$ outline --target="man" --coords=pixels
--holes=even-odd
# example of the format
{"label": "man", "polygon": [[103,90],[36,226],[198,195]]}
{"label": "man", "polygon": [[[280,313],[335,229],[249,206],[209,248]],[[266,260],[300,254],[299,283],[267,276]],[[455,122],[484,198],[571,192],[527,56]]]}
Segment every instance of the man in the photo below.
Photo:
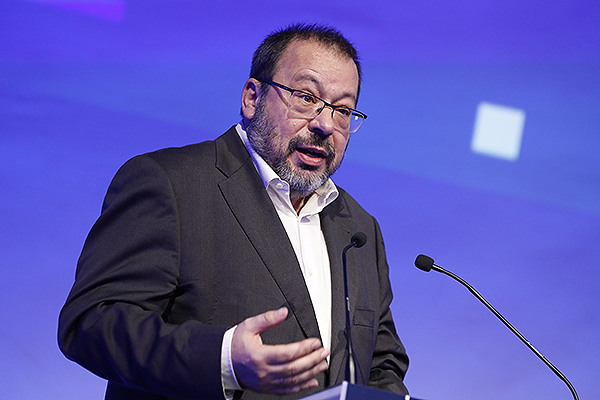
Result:
{"label": "man", "polygon": [[242,122],[214,141],[141,155],[127,162],[114,177],[105,200],[102,213],[89,235],[79,261],[75,283],[60,316],[59,341],[65,355],[108,381],[106,399],[229,398],[257,399],[280,394],[295,399],[343,382],[347,360],[341,252],[356,231],[366,233],[367,244],[348,253],[353,345],[357,383],[406,394],[402,381],[409,361],[396,334],[389,307],[392,297],[383,243],[377,222],[329,178],[341,163],[350,135],[367,116],[355,110],[361,82],[360,66],[353,46],[338,32],[327,27],[296,25],[268,36],[255,52],[250,76],[242,91]]}

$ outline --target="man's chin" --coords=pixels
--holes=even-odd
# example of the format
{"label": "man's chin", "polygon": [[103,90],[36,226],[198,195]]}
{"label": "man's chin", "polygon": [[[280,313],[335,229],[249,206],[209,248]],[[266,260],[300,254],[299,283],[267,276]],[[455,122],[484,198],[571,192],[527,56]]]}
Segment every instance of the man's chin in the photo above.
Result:
{"label": "man's chin", "polygon": [[326,164],[320,165],[309,165],[301,163],[300,165],[294,166],[292,167],[292,171],[296,177],[302,180],[314,182],[315,181],[326,181],[329,176],[329,169]]}
{"label": "man's chin", "polygon": [[330,175],[330,169],[327,163],[315,166],[303,163],[294,164],[288,159],[285,166],[281,166],[281,168],[274,168],[280,177],[288,182],[292,191],[302,196],[299,197],[305,197],[311,194],[325,183],[328,179]]}
{"label": "man's chin", "polygon": [[320,173],[319,170],[322,169],[322,165],[311,165],[302,163],[300,166],[296,167],[295,170],[296,173],[307,173],[305,172],[312,173]]}

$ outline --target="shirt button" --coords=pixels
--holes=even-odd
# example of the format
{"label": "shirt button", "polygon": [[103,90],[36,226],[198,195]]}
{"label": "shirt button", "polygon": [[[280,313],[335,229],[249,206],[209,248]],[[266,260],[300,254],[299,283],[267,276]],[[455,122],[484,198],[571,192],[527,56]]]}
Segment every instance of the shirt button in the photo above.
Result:
{"label": "shirt button", "polygon": [[313,274],[313,273],[312,269],[310,269],[307,271],[309,276],[312,276]]}

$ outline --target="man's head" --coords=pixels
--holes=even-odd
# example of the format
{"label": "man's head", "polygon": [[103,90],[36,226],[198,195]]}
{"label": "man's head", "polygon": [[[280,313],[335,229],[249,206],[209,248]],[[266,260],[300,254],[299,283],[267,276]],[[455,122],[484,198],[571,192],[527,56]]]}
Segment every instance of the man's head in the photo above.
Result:
{"label": "man's head", "polygon": [[267,36],[255,51],[253,56],[250,73],[250,77],[254,78],[260,81],[272,81],[275,72],[282,55],[292,41],[298,40],[313,41],[323,44],[323,46],[339,53],[340,57],[344,56],[353,60],[357,69],[359,80],[357,91],[359,95],[362,81],[362,72],[357,51],[354,47],[340,32],[333,28],[315,24],[308,25],[302,24],[297,24],[274,32]]}
{"label": "man's head", "polygon": [[[341,34],[330,28],[300,25],[276,32],[265,39],[254,54],[250,79],[246,82],[242,95],[242,113],[250,142],[257,151],[282,179],[291,185],[293,201],[306,197],[323,184],[340,165],[350,136],[349,128],[340,122],[337,106],[352,109],[356,107],[360,85],[360,70],[355,49]],[[320,98],[328,103],[313,114],[301,114],[294,105],[296,100],[302,103],[313,101],[320,102]]]}

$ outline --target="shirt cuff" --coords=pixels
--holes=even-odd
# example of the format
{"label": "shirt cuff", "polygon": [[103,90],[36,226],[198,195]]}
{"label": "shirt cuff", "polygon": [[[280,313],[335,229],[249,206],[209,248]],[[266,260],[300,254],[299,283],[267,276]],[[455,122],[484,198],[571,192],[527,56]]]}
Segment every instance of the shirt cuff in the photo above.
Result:
{"label": "shirt cuff", "polygon": [[234,392],[238,390],[243,390],[237,381],[231,358],[231,351],[233,334],[237,326],[234,326],[226,331],[223,338],[221,353],[221,377],[224,395],[227,400],[233,400]]}

